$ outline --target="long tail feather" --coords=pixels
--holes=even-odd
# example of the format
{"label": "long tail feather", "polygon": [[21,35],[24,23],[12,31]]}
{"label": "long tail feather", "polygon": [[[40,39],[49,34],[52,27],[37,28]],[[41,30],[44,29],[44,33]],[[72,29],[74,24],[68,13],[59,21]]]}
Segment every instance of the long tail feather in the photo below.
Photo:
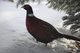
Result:
{"label": "long tail feather", "polygon": [[69,35],[61,34],[61,38],[62,37],[73,40],[80,41],[80,38],[74,37]]}

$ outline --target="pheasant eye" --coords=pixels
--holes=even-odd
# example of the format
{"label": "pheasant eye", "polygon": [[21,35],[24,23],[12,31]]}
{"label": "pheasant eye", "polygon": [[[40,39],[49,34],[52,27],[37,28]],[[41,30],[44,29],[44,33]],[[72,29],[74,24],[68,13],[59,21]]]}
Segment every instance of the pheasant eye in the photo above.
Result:
{"label": "pheasant eye", "polygon": [[30,8],[28,7],[30,6],[25,6],[26,9]]}
{"label": "pheasant eye", "polygon": [[27,5],[26,7],[28,7]]}

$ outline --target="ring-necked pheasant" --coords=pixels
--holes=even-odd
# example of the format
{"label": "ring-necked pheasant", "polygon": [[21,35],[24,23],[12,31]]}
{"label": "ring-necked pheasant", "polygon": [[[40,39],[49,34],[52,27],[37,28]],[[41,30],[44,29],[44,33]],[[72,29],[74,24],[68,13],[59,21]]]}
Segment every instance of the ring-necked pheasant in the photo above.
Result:
{"label": "ring-necked pheasant", "polygon": [[24,8],[25,9],[27,13],[26,18],[26,26],[28,31],[36,40],[46,44],[54,40],[54,39],[63,38],[72,39],[73,40],[80,41],[80,39],[79,39],[75,37],[63,34],[59,33],[54,27],[55,26],[53,26],[47,22],[44,21],[34,16],[33,11],[31,6],[27,4],[27,5],[22,6],[22,8]]}

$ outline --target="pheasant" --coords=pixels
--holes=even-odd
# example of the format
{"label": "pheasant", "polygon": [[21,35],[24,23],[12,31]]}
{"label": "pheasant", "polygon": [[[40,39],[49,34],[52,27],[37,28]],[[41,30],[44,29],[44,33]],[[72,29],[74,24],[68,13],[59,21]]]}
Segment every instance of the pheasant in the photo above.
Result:
{"label": "pheasant", "polygon": [[54,27],[55,26],[53,26],[47,22],[40,19],[35,16],[34,15],[32,8],[30,5],[27,4],[21,7],[24,8],[26,11],[27,12],[26,17],[26,27],[29,33],[38,41],[46,44],[47,46],[47,42],[48,43],[52,41],[59,38],[63,38],[72,39],[73,40],[80,41],[80,39],[75,37],[63,34],[59,33]]}

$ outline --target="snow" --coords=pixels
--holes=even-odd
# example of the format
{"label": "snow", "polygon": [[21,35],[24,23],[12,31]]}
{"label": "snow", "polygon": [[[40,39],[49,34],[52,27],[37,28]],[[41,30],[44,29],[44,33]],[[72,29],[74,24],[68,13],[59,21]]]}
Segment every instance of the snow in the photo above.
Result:
{"label": "snow", "polygon": [[[36,40],[30,35],[26,29],[25,24],[25,19],[26,13],[24,9],[23,8],[22,10],[20,5],[17,9],[16,6],[16,4],[14,3],[9,2],[5,1],[0,1],[0,53],[71,53],[69,52],[76,53],[80,53],[76,51],[79,49],[75,46],[75,41],[72,40],[68,40],[64,38],[63,39],[59,39],[52,41],[54,42],[49,43],[47,47],[45,47],[45,44],[41,43],[40,42],[36,43]],[[67,15],[63,12],[59,12],[55,10],[49,9],[47,5],[42,4],[38,5],[32,3],[28,3],[33,7],[34,13],[36,16],[36,17],[40,17],[40,19],[42,19],[50,23],[55,26],[59,26],[57,25],[62,21],[61,18],[62,16]]]}

